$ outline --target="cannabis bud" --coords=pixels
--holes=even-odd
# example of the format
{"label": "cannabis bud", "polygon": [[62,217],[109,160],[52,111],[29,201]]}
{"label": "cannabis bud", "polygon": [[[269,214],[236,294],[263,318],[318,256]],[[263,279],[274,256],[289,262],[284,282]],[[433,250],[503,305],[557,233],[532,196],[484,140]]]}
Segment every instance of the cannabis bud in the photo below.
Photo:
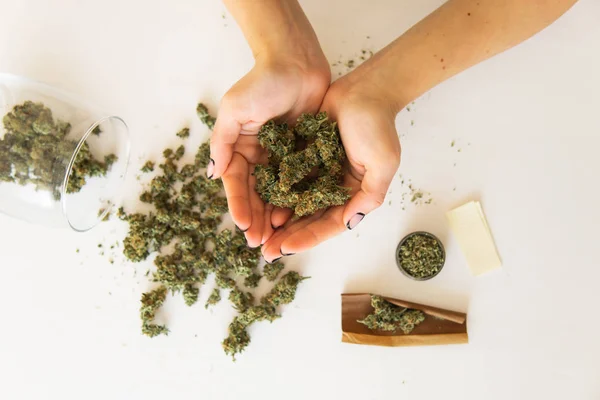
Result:
{"label": "cannabis bud", "polygon": [[[321,209],[345,204],[350,197],[348,189],[340,186],[343,175],[343,167],[346,157],[336,122],[330,122],[325,111],[316,115],[304,114],[298,118],[296,126],[292,129],[285,124],[280,124],[270,121],[261,127],[258,137],[261,146],[267,150],[269,162],[267,165],[257,165],[254,172],[256,179],[256,191],[264,201],[279,207],[293,209],[296,218],[313,214]],[[300,150],[302,143],[309,143]]]}
{"label": "cannabis bud", "polygon": [[372,330],[376,330],[396,332],[399,328],[405,334],[409,334],[418,325],[425,320],[425,314],[419,310],[399,307],[387,301],[379,295],[371,295],[371,304],[374,309],[373,313],[369,314],[365,319],[357,321]]}

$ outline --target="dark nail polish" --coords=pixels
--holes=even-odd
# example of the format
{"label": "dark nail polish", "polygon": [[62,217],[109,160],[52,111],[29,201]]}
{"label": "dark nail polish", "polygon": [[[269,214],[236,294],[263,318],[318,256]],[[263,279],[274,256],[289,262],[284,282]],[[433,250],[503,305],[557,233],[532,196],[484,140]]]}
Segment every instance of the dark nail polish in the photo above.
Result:
{"label": "dark nail polish", "polygon": [[214,172],[215,163],[213,159],[211,157],[208,166],[206,172],[208,179],[212,179]]}
{"label": "dark nail polish", "polygon": [[353,229],[362,221],[365,216],[365,214],[363,213],[357,213],[348,221],[346,225],[348,230],[352,230]]}
{"label": "dark nail polish", "polygon": [[280,254],[281,252],[282,256],[291,256],[295,254],[296,253],[287,253],[287,254],[282,252],[281,248],[280,250]]}
{"label": "dark nail polish", "polygon": [[279,257],[275,259],[270,262],[267,262],[268,264],[272,264],[280,260],[282,257]]}

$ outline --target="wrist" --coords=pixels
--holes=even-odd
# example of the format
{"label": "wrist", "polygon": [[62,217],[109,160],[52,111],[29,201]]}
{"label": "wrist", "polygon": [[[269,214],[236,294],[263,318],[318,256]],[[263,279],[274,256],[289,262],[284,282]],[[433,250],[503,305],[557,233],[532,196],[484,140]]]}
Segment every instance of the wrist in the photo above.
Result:
{"label": "wrist", "polygon": [[313,65],[328,65],[313,28],[296,0],[224,0],[240,26],[251,48],[254,57],[257,63],[276,63],[280,61],[286,63],[293,63],[306,66]]}

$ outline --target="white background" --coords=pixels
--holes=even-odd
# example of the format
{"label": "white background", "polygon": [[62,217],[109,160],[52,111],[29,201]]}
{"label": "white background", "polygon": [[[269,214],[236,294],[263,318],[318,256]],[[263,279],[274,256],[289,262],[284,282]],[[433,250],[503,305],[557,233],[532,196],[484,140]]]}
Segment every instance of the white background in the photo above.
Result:
{"label": "white background", "polygon": [[[559,21],[529,41],[440,85],[399,115],[397,124],[403,145],[402,175],[433,195],[433,205],[402,205],[400,178],[395,179],[385,205],[362,222],[358,229],[288,261],[288,266],[313,277],[302,284],[295,302],[283,310],[284,317],[273,324],[261,323],[251,329],[252,345],[234,364],[219,347],[234,311],[225,300],[211,312],[198,305],[188,309],[179,298],[169,301],[165,315],[172,334],[151,340],[140,335],[138,315],[139,295],[151,286],[143,275],[152,262],[133,265],[124,262],[116,249],[100,256],[99,242],[108,247],[124,236],[124,226],[114,221],[86,234],[51,230],[0,216],[0,399],[217,399],[254,398],[439,399],[600,399],[599,288],[600,193],[598,186],[600,135],[600,1],[582,0]],[[205,100],[214,111],[222,94],[253,65],[251,55],[237,26],[218,0],[186,0],[162,1],[0,0],[0,70],[27,76],[74,92],[126,119],[133,137],[133,168],[177,142],[174,133],[189,124],[198,143],[209,134],[195,119],[195,103]],[[457,346],[410,348],[382,348],[341,344],[339,294],[360,291],[369,291],[468,313],[470,344]],[[362,49],[378,50],[442,3],[438,0],[302,1],[331,62],[357,57]],[[501,270],[476,278],[471,276],[446,223],[444,212],[473,198],[481,201],[504,264]],[[447,266],[436,279],[423,283],[409,281],[395,268],[394,247],[405,234],[416,229],[428,230],[442,237],[448,252]],[[133,207],[140,188],[133,172],[128,186],[129,206]],[[207,298],[210,286],[201,289],[201,303]]]}

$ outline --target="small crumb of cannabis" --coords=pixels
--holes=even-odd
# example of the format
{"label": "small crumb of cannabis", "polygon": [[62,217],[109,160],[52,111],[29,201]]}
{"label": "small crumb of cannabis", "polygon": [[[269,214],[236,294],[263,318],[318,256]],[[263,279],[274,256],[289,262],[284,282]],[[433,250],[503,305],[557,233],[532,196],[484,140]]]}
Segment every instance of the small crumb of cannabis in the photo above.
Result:
{"label": "small crumb of cannabis", "polygon": [[263,268],[263,273],[266,279],[271,282],[275,281],[277,277],[284,268],[286,266],[281,262],[278,261],[271,264],[266,264]]}
{"label": "small crumb of cannabis", "polygon": [[151,161],[147,161],[140,170],[141,172],[146,173],[153,172],[155,167],[155,163]]}
{"label": "small crumb of cannabis", "polygon": [[374,309],[374,311],[362,320],[357,321],[372,330],[376,330],[394,332],[400,330],[405,334],[411,333],[415,327],[425,320],[425,314],[419,310],[400,307],[389,302],[380,296],[376,295],[371,295],[371,304]]}
{"label": "small crumb of cannabis", "polygon": [[[254,172],[257,192],[265,202],[279,207],[293,209],[296,218],[311,215],[321,209],[345,204],[350,197],[348,189],[340,186],[343,175],[343,167],[346,157],[336,122],[329,121],[325,111],[316,115],[304,114],[298,118],[296,126],[292,129],[285,124],[277,124],[272,120],[262,126],[258,134],[258,139],[262,147],[268,151],[269,165],[257,165]],[[296,150],[301,142],[309,143],[304,149]],[[317,176],[311,176],[316,170]]]}
{"label": "small crumb of cannabis", "polygon": [[[29,184],[35,185],[36,190],[43,190],[51,192],[55,200],[60,200],[64,174],[68,167],[70,160],[78,145],[78,141],[67,138],[71,129],[71,124],[67,122],[53,118],[52,111],[41,103],[26,101],[22,104],[14,106],[12,110],[3,117],[3,123],[6,133],[0,141],[0,182],[13,182],[23,186]],[[91,153],[88,143],[86,141],[80,148],[71,171],[65,193],[75,193],[80,191],[86,183],[88,178],[105,176],[113,164],[117,161],[117,157],[113,154],[105,156],[102,161],[96,159]],[[99,134],[101,130],[97,126],[93,132]]]}
{"label": "small crumb of cannabis", "polygon": [[157,311],[165,301],[167,293],[167,287],[162,286],[150,292],[142,294],[140,313],[142,321],[142,333],[150,337],[154,337],[163,334],[168,334],[168,329],[163,325],[158,325],[153,322]]}
{"label": "small crumb of cannabis", "polygon": [[444,264],[444,255],[443,250],[439,242],[433,237],[422,233],[418,233],[408,237],[398,251],[398,258],[401,268],[409,275],[416,278],[427,278],[437,274]]}
{"label": "small crumb of cannabis", "polygon": [[183,139],[188,138],[190,135],[190,129],[186,127],[187,128],[184,128],[178,132],[176,133],[176,137],[177,136]]}

